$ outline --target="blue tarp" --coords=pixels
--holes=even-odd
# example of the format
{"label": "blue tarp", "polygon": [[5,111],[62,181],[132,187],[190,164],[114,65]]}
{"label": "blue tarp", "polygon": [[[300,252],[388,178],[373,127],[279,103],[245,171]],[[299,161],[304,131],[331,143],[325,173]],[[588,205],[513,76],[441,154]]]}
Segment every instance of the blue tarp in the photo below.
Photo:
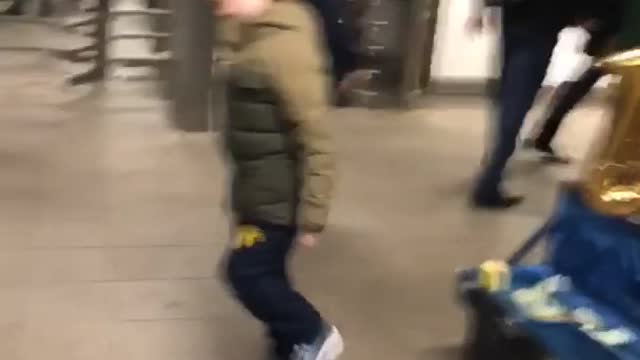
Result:
{"label": "blue tarp", "polygon": [[[546,265],[514,267],[512,275],[514,290],[530,287],[549,276],[562,275],[571,279],[575,290],[557,296],[559,302],[570,309],[589,308],[597,314],[608,328],[624,328],[633,331],[640,340],[640,226],[621,218],[603,216],[588,208],[576,192],[570,191],[562,195],[547,235],[550,249]],[[574,324],[546,323],[527,319],[511,301],[508,293],[495,295],[513,317],[517,318],[522,328],[546,347],[554,358],[561,360],[640,360],[640,341],[617,347],[606,347],[594,341]]]}

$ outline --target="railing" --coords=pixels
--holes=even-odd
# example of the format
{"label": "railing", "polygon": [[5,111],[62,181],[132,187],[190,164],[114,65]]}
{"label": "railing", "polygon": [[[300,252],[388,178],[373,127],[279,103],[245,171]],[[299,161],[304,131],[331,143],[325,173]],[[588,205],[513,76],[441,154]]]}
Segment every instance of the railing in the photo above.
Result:
{"label": "railing", "polygon": [[[165,63],[171,60],[171,55],[167,48],[163,46],[163,50],[156,47],[157,51],[150,55],[121,55],[121,54],[110,56],[108,60],[110,64],[119,64],[129,66],[161,66]],[[171,12],[168,8],[157,8],[135,9],[111,9],[109,12],[109,20],[112,21],[119,17],[132,16],[146,16],[151,18],[151,24],[157,24],[161,22],[167,23],[164,18],[171,16]],[[109,34],[106,39],[108,42],[128,39],[142,39],[153,40],[157,43],[166,42],[171,36],[165,27],[164,31],[136,32],[122,32]],[[158,2],[153,2],[156,7]]]}
{"label": "railing", "polygon": [[91,44],[68,50],[59,51],[54,54],[60,58],[74,63],[89,62],[93,62],[92,67],[88,70],[80,73],[74,74],[68,79],[69,84],[74,85],[84,84],[98,81],[104,79],[105,75],[107,61],[106,46],[106,32],[109,4],[109,0],[98,0],[97,4],[83,9],[84,14],[73,18],[63,23],[63,27],[68,30],[77,32],[91,39]]}
{"label": "railing", "polygon": [[61,33],[59,25],[51,15],[55,12],[51,0],[0,0],[0,22],[4,24],[10,23],[13,26],[24,29],[23,25],[29,29],[27,38],[13,36],[11,32],[4,29],[2,45],[0,46],[0,50],[5,51],[36,51],[40,52],[64,48],[68,48],[71,43],[55,36]]}
{"label": "railing", "polygon": [[53,7],[49,0],[15,0],[11,1],[5,0],[0,2],[3,6],[2,7],[3,20],[8,20],[26,22],[38,22],[46,20],[46,16],[52,12]]}
{"label": "railing", "polygon": [[[66,46],[50,46],[48,30],[43,28],[43,34],[37,37],[43,41],[43,46],[35,49],[52,53],[58,58],[76,64],[87,64],[68,78],[69,85],[76,85],[102,82],[107,76],[107,70],[111,67],[152,67],[157,70],[165,95],[170,98],[171,112],[170,116],[176,127],[188,131],[205,131],[211,129],[212,111],[211,82],[213,43],[213,21],[210,0],[149,0],[146,8],[125,8],[114,5],[115,1],[97,0],[93,5],[84,7],[78,15],[61,22],[41,16],[50,0],[27,0],[37,2],[37,16],[6,16],[13,19],[51,24],[58,30],[65,30],[60,35]],[[112,33],[108,30],[115,20],[128,17],[148,17],[151,30],[120,30]],[[151,40],[155,45],[154,50],[144,53],[133,51],[111,51],[115,42],[142,39]]]}
{"label": "railing", "polygon": [[[123,32],[108,34],[107,29],[109,23],[120,17],[131,16],[145,16],[152,17],[155,23],[159,18],[171,16],[171,12],[167,9],[155,8],[138,9],[110,8],[110,0],[98,0],[96,5],[83,9],[85,14],[65,24],[66,29],[76,29],[91,37],[93,41],[90,45],[59,53],[60,57],[72,62],[85,62],[90,61],[94,63],[91,69],[85,72],[73,75],[69,80],[70,85],[77,85],[100,81],[105,79],[107,67],[121,65],[129,67],[139,67],[152,66],[164,69],[171,58],[170,53],[166,50],[143,56],[131,54],[124,55],[120,54],[115,55],[107,54],[108,45],[114,41],[133,39],[149,39],[164,43],[171,35],[167,32]],[[160,70],[161,76],[166,74],[166,70]]]}

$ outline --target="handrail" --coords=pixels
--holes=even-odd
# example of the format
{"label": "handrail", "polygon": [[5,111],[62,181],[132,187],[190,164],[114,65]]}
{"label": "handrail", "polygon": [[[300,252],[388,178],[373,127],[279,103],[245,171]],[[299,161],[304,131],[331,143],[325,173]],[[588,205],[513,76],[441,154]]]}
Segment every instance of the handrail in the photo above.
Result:
{"label": "handrail", "polygon": [[137,16],[141,15],[156,16],[166,16],[171,15],[171,11],[167,9],[163,9],[151,8],[143,9],[133,8],[131,9],[113,9],[109,11],[110,15],[115,16]]}
{"label": "handrail", "polygon": [[106,32],[109,4],[109,0],[99,0],[95,6],[85,9],[86,14],[63,24],[63,27],[68,30],[73,30],[89,26],[95,26],[95,29],[84,34],[92,38],[92,44],[65,51],[60,51],[55,53],[56,57],[72,62],[80,62],[93,61],[94,63],[90,69],[84,72],[71,75],[66,81],[71,85],[77,85],[90,83],[104,80],[106,71]]}
{"label": "handrail", "polygon": [[[63,20],[50,18],[43,16],[50,0],[34,0],[35,14],[23,15],[0,15],[0,21],[50,26],[64,33],[73,33],[79,35],[88,40],[78,44],[75,40],[66,46],[48,46],[48,42],[40,46],[22,46],[18,44],[2,47],[0,49],[12,51],[43,51],[51,53],[56,58],[73,63],[92,63],[88,70],[70,75],[66,81],[71,85],[77,85],[97,82],[105,80],[107,66],[117,64],[136,67],[149,66],[156,66],[159,70],[160,77],[167,78],[168,64],[172,57],[167,45],[171,35],[162,25],[149,31],[125,31],[108,34],[107,29],[109,23],[121,17],[138,16],[148,16],[160,22],[168,23],[167,18],[172,14],[171,10],[163,8],[136,8],[128,7],[110,8],[111,0],[97,0],[95,4],[81,7],[81,14],[70,16]],[[140,56],[126,54],[111,56],[107,55],[107,47],[112,41],[139,39],[153,40],[157,43],[152,54]]]}
{"label": "handrail", "polygon": [[111,34],[107,36],[108,41],[109,40],[133,39],[162,39],[170,37],[170,33],[148,32],[135,32],[130,33],[121,33]]}
{"label": "handrail", "polygon": [[57,56],[71,62],[95,61],[94,66],[86,72],[74,75],[68,80],[71,85],[82,84],[104,80],[107,66],[113,64],[123,64],[136,67],[147,66],[157,66],[161,69],[171,58],[171,54],[166,51],[156,53],[150,56],[133,56],[125,55],[107,56],[107,45],[113,41],[135,39],[152,39],[158,41],[170,38],[171,34],[164,32],[122,32],[109,35],[106,30],[109,22],[123,16],[141,16],[162,17],[171,15],[171,10],[156,8],[110,8],[108,0],[99,0],[97,4],[83,9],[87,14],[76,18],[64,25],[67,30],[78,29],[88,26],[96,26],[94,30],[85,35],[91,35],[94,41],[91,45],[56,54]]}

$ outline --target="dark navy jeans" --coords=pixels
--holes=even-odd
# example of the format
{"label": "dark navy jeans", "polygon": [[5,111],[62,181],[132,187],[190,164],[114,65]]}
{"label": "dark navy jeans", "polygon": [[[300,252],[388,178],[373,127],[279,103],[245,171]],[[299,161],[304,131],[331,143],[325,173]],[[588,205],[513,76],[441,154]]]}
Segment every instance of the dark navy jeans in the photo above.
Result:
{"label": "dark navy jeans", "polygon": [[496,95],[496,119],[493,129],[493,146],[488,152],[488,160],[485,167],[481,173],[475,191],[477,197],[493,197],[499,194],[499,189],[503,173],[508,160],[514,152],[519,132],[527,114],[532,106],[545,77],[558,36],[556,32],[543,32],[538,29],[518,28],[512,24],[504,23],[502,41],[503,61],[499,86]]}
{"label": "dark navy jeans", "polygon": [[261,232],[262,237],[250,246],[233,248],[227,260],[227,278],[238,299],[252,315],[265,324],[271,338],[277,354],[283,358],[287,358],[294,345],[312,343],[322,331],[322,319],[317,310],[300,294],[294,290],[287,273],[287,257],[294,245],[296,234],[295,228],[263,224],[250,224]]}
{"label": "dark navy jeans", "polygon": [[336,85],[343,79],[345,75],[357,69],[358,63],[358,55],[355,50],[359,45],[359,41],[357,32],[354,28],[356,19],[353,19],[348,9],[348,1],[340,0],[307,0],[316,10],[320,16],[322,23],[327,47],[331,56],[332,74]]}

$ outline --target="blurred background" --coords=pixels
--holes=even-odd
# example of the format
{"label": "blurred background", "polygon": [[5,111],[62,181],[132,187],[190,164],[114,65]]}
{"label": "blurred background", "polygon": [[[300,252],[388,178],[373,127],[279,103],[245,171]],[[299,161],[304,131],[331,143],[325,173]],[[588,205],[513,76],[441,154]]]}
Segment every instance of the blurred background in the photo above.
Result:
{"label": "blurred background", "polygon": [[[217,264],[228,241],[228,221],[224,206],[226,173],[217,140],[224,115],[224,75],[228,45],[207,0],[0,0],[0,301],[0,358],[10,360],[80,360],[135,359],[246,360],[259,358],[264,346],[260,328],[231,300],[217,275]],[[496,76],[496,30],[473,36],[464,29],[470,4],[452,0],[372,0],[365,16],[361,68],[372,72],[372,79],[349,93],[348,105],[331,113],[340,161],[339,192],[322,245],[314,251],[303,251],[294,261],[294,273],[304,290],[343,331],[348,347],[344,359],[457,359],[464,336],[464,318],[454,299],[453,271],[489,258],[502,258],[543,222],[554,202],[557,182],[573,177],[605,112],[599,91],[570,116],[557,140],[560,149],[579,160],[567,167],[548,167],[520,152],[508,170],[508,183],[530,195],[523,207],[501,214],[471,211],[467,205],[467,193],[484,151],[490,112],[486,82]],[[585,60],[579,49],[587,35],[578,28],[563,30],[545,84],[546,91],[571,78]]]}

